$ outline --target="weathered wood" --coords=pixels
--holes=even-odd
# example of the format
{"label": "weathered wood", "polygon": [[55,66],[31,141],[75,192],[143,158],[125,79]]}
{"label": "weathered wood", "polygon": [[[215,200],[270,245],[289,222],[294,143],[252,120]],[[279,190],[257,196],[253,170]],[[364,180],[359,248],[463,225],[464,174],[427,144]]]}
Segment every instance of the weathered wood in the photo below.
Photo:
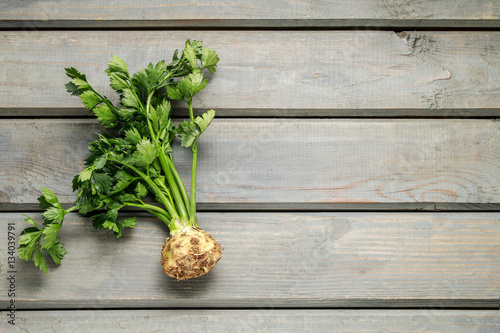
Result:
{"label": "weathered wood", "polygon": [[[109,232],[93,230],[90,221],[75,214],[67,215],[60,235],[68,252],[61,267],[52,267],[47,277],[31,263],[16,261],[16,303],[18,309],[89,308],[206,307],[408,307],[489,307],[498,309],[498,292],[500,285],[500,215],[496,213],[477,213],[331,213],[309,214],[253,213],[201,213],[198,218],[201,225],[223,245],[223,258],[205,278],[178,282],[163,273],[160,263],[160,251],[168,231],[157,219],[139,218],[138,228],[127,230],[119,240]],[[6,237],[0,237],[0,290],[7,290],[8,279]],[[17,234],[26,226],[20,213],[0,214],[1,226],[5,231],[8,223],[15,223]],[[6,293],[1,293],[0,300],[3,309],[8,298]]]}
{"label": "weathered wood", "polygon": [[2,116],[88,115],[87,111],[82,109],[79,100],[65,92],[64,85],[67,81],[62,68],[73,66],[85,72],[96,89],[112,96],[104,70],[111,54],[121,55],[133,73],[150,61],[155,62],[170,56],[175,48],[182,48],[186,38],[203,40],[207,46],[217,50],[221,58],[219,69],[194,104],[200,109],[215,108],[223,116],[475,116],[500,116],[500,31],[434,32],[346,31],[70,31],[7,31],[2,33],[0,48],[3,60],[0,70],[0,108]]}
{"label": "weathered wood", "polygon": [[[404,310],[228,310],[115,310],[96,310],[92,311],[17,311],[15,327],[2,323],[9,332],[71,332],[75,333],[82,332],[142,332],[165,331],[166,327],[175,332],[195,332],[200,330],[212,332],[355,332],[441,332],[468,333],[472,332],[497,333],[500,322],[498,311],[477,310],[473,311]],[[6,318],[6,312],[1,311],[2,318]]]}
{"label": "weathered wood", "polygon": [[360,0],[347,2],[336,0],[318,2],[281,0],[261,0],[249,2],[240,0],[204,1],[191,2],[164,0],[152,2],[122,1],[112,0],[105,3],[96,0],[88,1],[79,0],[68,3],[51,3],[35,1],[4,0],[0,8],[0,27],[16,27],[28,29],[53,28],[87,28],[177,27],[181,28],[198,27],[235,27],[239,28],[256,27],[272,28],[293,27],[411,27],[500,27],[500,8],[491,0],[446,0],[436,1],[414,0]]}
{"label": "weathered wood", "polygon": [[[489,120],[419,120],[273,119],[215,119],[199,142],[198,201],[213,210],[225,205],[237,209],[272,209],[281,205],[290,209],[304,209],[316,204],[325,209],[337,208],[345,203],[349,209],[375,208],[375,204],[399,204],[405,210],[405,203],[437,208],[444,203],[466,205],[475,210],[478,204],[496,205],[500,204],[500,123]],[[59,195],[61,202],[70,204],[75,198],[71,188],[71,179],[83,169],[83,161],[88,155],[87,144],[101,128],[94,120],[4,120],[0,122],[0,206],[2,210],[19,209],[36,204],[40,186],[49,188]],[[174,153],[177,166],[189,189],[191,157],[189,151],[176,145]],[[416,209],[411,204],[407,209]]]}

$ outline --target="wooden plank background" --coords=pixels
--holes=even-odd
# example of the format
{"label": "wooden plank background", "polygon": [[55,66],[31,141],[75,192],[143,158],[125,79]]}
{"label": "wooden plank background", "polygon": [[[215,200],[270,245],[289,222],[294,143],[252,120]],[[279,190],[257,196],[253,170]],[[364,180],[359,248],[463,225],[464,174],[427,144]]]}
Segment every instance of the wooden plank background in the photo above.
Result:
{"label": "wooden plank background", "polygon": [[199,109],[215,109],[219,116],[251,117],[287,116],[363,116],[431,116],[435,117],[498,116],[500,109],[500,84],[497,79],[500,75],[500,32],[496,31],[417,31],[398,32],[369,30],[357,31],[338,31],[71,31],[7,31],[3,33],[0,48],[7,71],[0,79],[0,113],[5,116],[79,116],[89,114],[81,106],[79,100],[69,95],[62,88],[67,81],[63,68],[73,66],[85,73],[95,88],[114,96],[104,71],[112,54],[120,55],[129,65],[130,71],[135,72],[150,62],[155,62],[170,56],[175,48],[182,48],[187,38],[202,40],[219,53],[221,60],[217,74],[212,77],[207,89],[197,96],[195,106]]}
{"label": "wooden plank background", "polygon": [[[439,204],[442,209],[490,209],[500,204],[500,123],[487,119],[468,120],[460,119],[446,120],[350,119],[216,119],[199,142],[200,168],[198,175],[198,199],[202,209],[220,209],[220,205],[233,209],[291,209],[351,209],[354,202],[358,208],[363,206],[411,210]],[[76,199],[71,187],[71,178],[83,169],[81,161],[88,156],[87,146],[101,127],[95,120],[54,119],[19,120],[0,120],[0,210],[35,208],[41,188],[50,184],[53,191],[59,195],[61,202],[71,203]],[[189,151],[178,146],[175,157],[182,177],[189,183],[191,157]]]}
{"label": "wooden plank background", "polygon": [[[460,310],[456,311],[424,310],[397,310],[389,312],[378,310],[358,310],[354,311],[336,310],[184,310],[148,310],[126,311],[121,310],[87,311],[18,311],[21,323],[11,332],[42,331],[60,333],[96,332],[105,331],[109,333],[128,331],[140,331],[157,332],[165,330],[165,327],[172,327],[177,332],[193,332],[202,328],[212,332],[289,332],[293,331],[308,332],[336,332],[341,333],[362,332],[452,332],[456,333],[485,332],[494,332],[500,324],[500,318],[497,311],[477,310],[473,312]],[[120,325],[110,325],[118,321]]]}
{"label": "wooden plank background", "polygon": [[[498,287],[500,283],[500,217],[495,213],[268,213],[199,213],[199,224],[217,239],[223,248],[223,257],[216,267],[203,278],[178,282],[165,275],[160,264],[160,252],[168,231],[156,218],[142,217],[137,228],[126,231],[121,239],[115,239],[111,232],[94,231],[89,220],[73,214],[67,216],[60,235],[68,251],[60,268],[51,266],[52,271],[46,277],[31,263],[18,262],[19,273],[16,282],[16,303],[19,309],[69,308],[236,308],[269,307],[273,308],[330,307],[498,307]],[[3,213],[3,223],[15,223],[19,233],[23,224],[18,213]],[[7,250],[2,245],[0,262],[5,263]],[[3,272],[0,285],[5,289],[9,282]]]}
{"label": "wooden plank background", "polygon": [[264,0],[251,1],[237,0],[222,0],[215,3],[205,0],[193,2],[162,0],[151,2],[138,2],[131,0],[111,0],[106,2],[77,0],[70,3],[50,3],[31,1],[4,0],[0,8],[0,27],[43,28],[144,28],[175,27],[179,28],[202,27],[231,27],[242,28],[255,27],[276,28],[305,27],[350,27],[355,26],[378,27],[463,27],[486,27],[491,28],[500,26],[500,6],[492,0],[445,0],[437,1],[415,0],[357,0],[348,2],[337,0],[318,1]]}
{"label": "wooden plank background", "polygon": [[[195,2],[168,1],[138,2],[128,0],[56,2],[3,0],[0,7],[0,232],[4,236],[8,223],[14,223],[17,235],[25,227],[22,212],[40,218],[36,200],[41,186],[55,190],[66,205],[72,203],[71,178],[82,169],[88,142],[100,128],[78,101],[66,93],[63,67],[77,66],[97,89],[112,96],[104,70],[112,53],[121,56],[133,71],[170,56],[187,38],[198,39],[219,52],[221,63],[206,90],[195,101],[196,113],[214,107],[218,117],[200,140],[199,179],[199,223],[219,240],[224,248],[222,261],[204,278],[181,282],[170,280],[161,270],[158,253],[169,230],[151,217],[140,215],[140,225],[117,241],[109,232],[93,230],[88,218],[69,214],[61,235],[69,252],[60,267],[52,267],[48,277],[26,262],[15,261],[17,326],[8,325],[8,311],[0,311],[0,331],[105,331],[209,330],[213,331],[458,332],[498,332],[500,297],[500,136],[500,32],[500,4],[492,0],[419,0],[291,1],[287,0]],[[0,305],[4,310],[12,298],[8,293],[7,238],[0,237]],[[187,179],[190,159],[185,149],[175,152],[182,176]],[[186,110],[180,107],[174,115],[185,118]]]}

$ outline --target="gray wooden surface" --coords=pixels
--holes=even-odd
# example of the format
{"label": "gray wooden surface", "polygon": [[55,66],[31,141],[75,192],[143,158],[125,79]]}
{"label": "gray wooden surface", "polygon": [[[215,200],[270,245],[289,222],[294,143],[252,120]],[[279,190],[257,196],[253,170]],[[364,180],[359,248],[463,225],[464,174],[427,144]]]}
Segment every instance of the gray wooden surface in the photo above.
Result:
{"label": "gray wooden surface", "polygon": [[219,69],[204,92],[194,102],[198,109],[215,108],[220,116],[250,117],[255,116],[438,116],[500,116],[500,31],[434,31],[402,32],[366,30],[358,31],[332,31],[41,31],[6,31],[1,34],[0,51],[4,64],[0,71],[0,111],[3,116],[79,116],[88,114],[81,106],[79,100],[65,92],[64,85],[68,80],[62,68],[73,66],[85,73],[95,88],[113,95],[104,71],[112,54],[121,55],[133,73],[150,62],[169,58],[175,48],[182,48],[186,38],[203,40],[206,45],[217,50],[221,58]]}
{"label": "gray wooden surface", "polygon": [[[358,332],[362,333],[375,332],[421,333],[427,332],[478,333],[497,333],[500,322],[498,311],[488,311],[482,310],[472,311],[408,310],[359,310],[353,311],[335,310],[188,310],[148,310],[126,311],[120,310],[108,311],[18,311],[19,324],[8,332],[43,332],[50,333],[109,332],[164,332],[166,327],[175,332],[239,332],[343,332],[347,333]],[[0,312],[3,317],[6,312]]]}
{"label": "gray wooden surface", "polygon": [[[496,0],[463,0],[247,1],[233,0],[184,2],[178,1],[27,1],[5,0],[0,2],[0,235],[0,308],[5,309],[12,296],[8,295],[7,223],[15,223],[17,236],[24,227],[22,212],[39,217],[35,201],[41,186],[55,190],[66,205],[72,201],[70,178],[81,169],[87,143],[99,128],[76,98],[65,93],[63,67],[74,66],[85,72],[95,88],[111,95],[104,69],[112,53],[123,57],[132,71],[170,56],[187,38],[200,39],[220,54],[220,66],[207,88],[195,102],[196,113],[213,107],[219,115],[200,142],[199,176],[200,224],[220,241],[224,249],[222,261],[204,278],[176,283],[163,274],[159,261],[161,246],[169,230],[154,219],[141,214],[140,225],[117,241],[110,233],[93,230],[88,218],[69,214],[61,235],[69,252],[60,267],[53,266],[48,276],[17,258],[15,270],[17,326],[7,325],[7,312],[0,312],[0,331],[46,332],[131,331],[253,331],[416,332],[498,332],[500,298],[500,124],[494,118],[500,116],[500,31],[500,6]],[[186,151],[176,152],[183,177],[187,177],[190,162]],[[175,115],[185,116],[182,107]]]}
{"label": "gray wooden surface", "polygon": [[[298,208],[303,209],[334,208],[367,206],[376,209],[376,204],[398,205],[400,209],[415,209],[414,203],[421,204],[420,208],[441,204],[441,209],[477,209],[483,205],[485,210],[500,203],[500,123],[491,120],[439,119],[408,120],[380,119],[373,120],[355,119],[216,119],[199,143],[198,199],[202,209],[219,210],[223,204],[227,208],[243,210],[248,209]],[[4,211],[11,209],[36,208],[41,187],[49,187],[60,196],[61,202],[72,203],[75,197],[71,189],[71,179],[82,170],[83,161],[88,155],[87,144],[101,128],[93,119],[45,119],[29,120],[0,120],[0,209]],[[187,150],[176,147],[175,157],[181,175],[189,182],[191,156]]]}
{"label": "gray wooden surface", "polygon": [[[166,227],[152,217],[142,217],[136,229],[126,231],[121,239],[115,239],[111,232],[94,231],[89,220],[73,214],[67,216],[61,236],[68,252],[61,267],[52,267],[47,277],[31,264],[17,262],[16,303],[18,309],[77,308],[195,308],[214,307],[233,308],[268,307],[273,308],[334,307],[424,307],[440,309],[447,307],[474,307],[498,309],[500,284],[500,218],[497,213],[476,213],[469,213],[267,213],[200,213],[198,219],[201,226],[215,237],[223,247],[223,257],[216,267],[203,278],[178,282],[164,275],[160,263],[160,252],[167,233]],[[2,213],[0,227],[5,228],[7,223],[14,223],[18,233],[25,225],[19,213]],[[1,277],[0,284],[2,291],[7,287],[6,270],[6,247],[3,241],[0,246]],[[0,297],[2,304],[7,300],[4,292]]]}
{"label": "gray wooden surface", "polygon": [[274,27],[284,28],[297,27],[350,27],[354,26],[383,27],[391,26],[396,27],[500,27],[500,7],[493,0],[443,0],[437,1],[415,0],[364,0],[346,1],[334,0],[320,1],[260,0],[254,1],[234,0],[185,2],[177,0],[173,1],[162,0],[152,2],[127,0],[123,1],[112,0],[104,2],[93,0],[89,1],[53,2],[3,0],[0,6],[0,27],[43,28],[87,28],[173,27],[183,28],[194,27],[236,27],[240,28],[255,27],[269,28]]}

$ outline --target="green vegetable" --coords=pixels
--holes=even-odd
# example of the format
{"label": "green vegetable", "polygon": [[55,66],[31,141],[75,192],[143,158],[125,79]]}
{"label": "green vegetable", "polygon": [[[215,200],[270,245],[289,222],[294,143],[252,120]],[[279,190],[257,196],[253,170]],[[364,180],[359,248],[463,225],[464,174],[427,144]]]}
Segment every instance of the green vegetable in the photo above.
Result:
{"label": "green vegetable", "polygon": [[[45,189],[39,200],[44,222],[41,229],[30,216],[25,221],[33,225],[23,231],[19,241],[19,256],[26,261],[32,260],[46,274],[48,270],[42,251],[47,252],[56,264],[60,264],[62,258],[66,252],[58,236],[65,214],[76,210],[80,213],[91,217],[94,228],[112,230],[116,237],[120,237],[124,228],[134,228],[137,223],[136,217],[119,218],[122,208],[133,207],[140,208],[156,216],[170,228],[170,234],[162,250],[162,264],[165,272],[174,278],[185,279],[203,275],[215,265],[222,255],[220,245],[200,228],[196,216],[197,140],[214,118],[215,111],[211,110],[195,118],[193,112],[193,97],[206,87],[208,80],[204,78],[204,69],[214,74],[219,59],[215,51],[203,46],[201,42],[187,40],[181,53],[176,51],[171,62],[160,61],[155,65],[151,64],[131,76],[126,63],[120,57],[112,56],[106,72],[110,79],[110,86],[120,95],[120,104],[116,106],[106,97],[98,92],[88,83],[86,75],[73,68],[66,68],[66,74],[72,80],[65,85],[68,92],[80,98],[84,106],[93,112],[104,129],[97,139],[89,144],[90,155],[85,161],[85,169],[73,178],[73,190],[78,193],[74,207],[63,209],[55,194]],[[174,164],[172,145],[175,137],[180,137],[181,146],[190,148],[192,152],[191,188],[189,195]],[[171,119],[171,103],[173,99],[188,103],[189,119],[176,126]],[[148,195],[156,200],[156,204],[144,200]]]}

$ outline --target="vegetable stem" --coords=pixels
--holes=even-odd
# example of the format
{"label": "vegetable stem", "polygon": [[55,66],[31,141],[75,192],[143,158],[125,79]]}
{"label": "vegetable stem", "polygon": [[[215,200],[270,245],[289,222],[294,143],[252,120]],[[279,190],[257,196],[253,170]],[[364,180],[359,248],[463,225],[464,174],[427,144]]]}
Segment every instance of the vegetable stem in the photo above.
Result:
{"label": "vegetable stem", "polygon": [[194,115],[192,101],[192,97],[189,97],[188,102],[187,100],[189,111],[190,120],[193,122],[194,122]]}
{"label": "vegetable stem", "polygon": [[169,185],[175,202],[178,209],[179,209],[179,216],[186,219],[190,218],[187,211],[182,197],[177,186],[176,182],[173,177],[172,173],[168,165],[168,159],[162,149],[159,146],[159,159],[163,169]]}
{"label": "vegetable stem", "polygon": [[69,213],[76,210],[80,209],[80,206],[76,205],[72,207],[65,210],[66,213]]}
{"label": "vegetable stem", "polygon": [[191,197],[190,210],[191,208],[190,215],[190,222],[196,226],[198,226],[197,224],[196,213],[196,185],[197,163],[197,159],[198,155],[197,142],[195,141],[192,145],[192,163],[191,186]]}
{"label": "vegetable stem", "polygon": [[146,181],[157,197],[160,202],[164,205],[170,215],[172,219],[179,219],[179,215],[172,204],[167,198],[160,188],[145,174],[139,170],[135,167],[123,161],[120,161],[111,157],[110,160],[121,164],[131,169],[135,172],[145,181]]}
{"label": "vegetable stem", "polygon": [[125,206],[136,207],[141,208],[154,215],[161,219],[169,228],[170,229],[172,225],[175,229],[177,224],[178,223],[173,223],[168,212],[161,208],[154,205],[148,204],[146,204],[141,201],[141,204],[131,203],[127,202],[126,201]]}
{"label": "vegetable stem", "polygon": [[168,218],[170,218],[169,213],[160,207],[154,205],[148,204],[142,202],[139,204],[128,202],[127,202],[123,204],[127,206],[128,206],[141,208],[151,210],[163,215]]}
{"label": "vegetable stem", "polygon": [[180,176],[175,167],[174,163],[172,159],[168,157],[166,157],[167,164],[169,165],[170,169],[179,189],[185,205],[187,211],[190,212],[190,203],[188,195],[184,184]]}
{"label": "vegetable stem", "polygon": [[156,146],[158,157],[166,178],[171,190],[172,194],[174,198],[175,205],[177,206],[180,217],[184,219],[188,219],[189,217],[188,212],[185,206],[184,201],[178,187],[176,182],[172,174],[171,169],[168,164],[168,159],[157,137],[154,132],[151,122],[149,118],[149,111],[152,97],[155,91],[154,89],[148,96],[146,104],[146,115],[147,123],[150,133],[152,139]]}
{"label": "vegetable stem", "polygon": [[155,178],[154,181],[164,192],[168,197],[168,198],[173,205],[173,199],[169,190],[164,183],[164,181],[159,178]]}
{"label": "vegetable stem", "polygon": [[[191,146],[192,154],[192,168],[191,177],[190,210],[190,223],[193,225],[198,226],[196,215],[196,182],[197,166],[197,162],[198,152],[196,139]],[[194,122],[194,114],[193,110],[192,97],[189,97],[188,101],[189,113],[190,118],[191,122]]]}
{"label": "vegetable stem", "polygon": [[155,91],[152,91],[148,96],[146,104],[146,117],[147,123],[150,133],[151,137],[156,144],[158,144],[158,141],[153,130],[151,122],[149,118],[150,115],[149,114],[150,105],[152,97]]}

